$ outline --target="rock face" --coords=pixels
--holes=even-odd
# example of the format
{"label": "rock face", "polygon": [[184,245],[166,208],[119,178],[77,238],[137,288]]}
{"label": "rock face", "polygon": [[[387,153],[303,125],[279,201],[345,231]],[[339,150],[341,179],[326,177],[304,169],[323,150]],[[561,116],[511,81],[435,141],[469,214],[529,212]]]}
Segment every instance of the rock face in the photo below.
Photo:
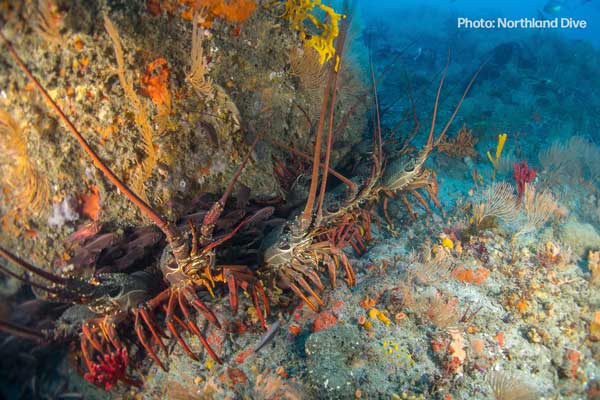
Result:
{"label": "rock face", "polygon": [[[36,14],[36,2],[15,5],[7,14],[3,31],[29,67],[109,167],[142,198],[160,213],[172,219],[201,210],[197,200],[202,193],[221,194],[257,136],[279,141],[309,153],[319,109],[321,86],[309,86],[306,82],[318,82],[323,72],[312,64],[299,62],[296,56],[303,46],[300,39],[281,17],[282,10],[260,4],[250,18],[238,25],[216,18],[209,28],[198,29],[196,49],[200,46],[204,87],[200,90],[191,83],[193,23],[176,13],[156,15],[149,11],[145,0],[130,1],[118,6],[107,0],[92,1],[57,1],[58,41],[50,44],[33,23],[24,27],[19,24]],[[104,179],[54,114],[45,105],[4,51],[0,56],[6,67],[0,73],[0,87],[5,88],[0,109],[8,112],[23,129],[27,153],[33,169],[44,172],[45,202],[34,212],[12,212],[10,199],[0,191],[0,215],[18,215],[2,221],[10,227],[0,234],[3,243],[18,252],[31,253],[34,260],[41,264],[49,262],[49,254],[59,253],[69,234],[80,225],[90,222],[83,211],[84,203],[66,218],[52,211],[65,205],[65,199],[83,199],[94,190],[99,198],[98,221],[109,231],[147,224],[135,207]],[[364,86],[348,62],[341,70],[336,122],[346,128],[337,133],[332,165],[336,165],[360,139],[365,117],[353,94],[364,93]],[[274,157],[290,166],[288,154],[271,146],[266,139],[258,144],[238,182],[252,189],[250,196],[263,199],[278,196],[281,188],[272,168]],[[120,66],[116,56],[114,40],[106,31],[103,16],[110,18],[116,30],[123,54]],[[35,226],[36,244],[29,244],[23,232]],[[132,90],[127,89],[117,71],[122,73]],[[0,178],[0,187],[6,187],[8,176]],[[48,227],[48,218],[59,225]]]}
{"label": "rock face", "polygon": [[358,386],[359,371],[364,361],[360,362],[366,355],[365,348],[361,347],[360,333],[357,327],[353,325],[341,325],[311,335],[308,339],[305,346],[307,357],[307,367],[311,384],[326,398],[335,399],[352,398]]}
{"label": "rock face", "polygon": [[600,248],[600,236],[592,225],[587,223],[582,223],[574,221],[570,221],[561,226],[559,233],[559,237],[562,242],[570,247],[577,256],[581,257],[585,257],[588,250]]}

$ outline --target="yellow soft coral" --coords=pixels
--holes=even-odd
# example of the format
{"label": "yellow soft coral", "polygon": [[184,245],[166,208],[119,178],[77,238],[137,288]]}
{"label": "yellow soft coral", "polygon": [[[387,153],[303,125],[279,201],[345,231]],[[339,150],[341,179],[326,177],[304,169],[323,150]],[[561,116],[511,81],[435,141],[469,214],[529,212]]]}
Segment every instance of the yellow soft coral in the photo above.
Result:
{"label": "yellow soft coral", "polygon": [[495,179],[497,170],[499,165],[499,160],[501,156],[504,145],[507,139],[507,135],[508,134],[505,133],[498,135],[498,142],[495,157],[493,159],[489,151],[487,152],[487,156],[490,161],[492,164],[494,169],[493,172],[493,179]]}
{"label": "yellow soft coral", "polygon": [[[320,59],[320,63],[323,64],[332,58],[335,54],[334,40],[339,34],[339,23],[344,15],[338,13],[331,7],[321,4],[321,0],[285,0],[285,12],[283,17],[289,20],[292,28],[299,32],[306,46],[314,48],[319,53]],[[314,15],[315,7],[326,13],[327,17],[322,22]],[[317,32],[307,31],[305,24],[307,20],[316,28]]]}

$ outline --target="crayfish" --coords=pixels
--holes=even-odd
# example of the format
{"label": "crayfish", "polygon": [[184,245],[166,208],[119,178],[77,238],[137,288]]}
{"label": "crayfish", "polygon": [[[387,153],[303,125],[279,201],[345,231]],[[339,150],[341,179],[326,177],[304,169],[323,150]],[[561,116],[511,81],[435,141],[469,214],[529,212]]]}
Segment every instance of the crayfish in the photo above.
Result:
{"label": "crayfish", "polygon": [[[134,276],[119,275],[97,276],[88,281],[59,277],[31,265],[5,250],[0,254],[26,270],[47,280],[50,284],[44,285],[31,282],[62,301],[89,304],[100,316],[84,323],[82,327],[81,349],[89,371],[86,377],[92,382],[106,387],[106,382],[116,380],[108,376],[118,376],[120,380],[133,382],[125,373],[127,366],[127,352],[118,337],[117,325],[132,314],[134,318],[134,330],[141,345],[161,368],[166,369],[154,349],[156,345],[167,354],[166,347],[162,339],[164,335],[154,316],[155,312],[164,312],[166,328],[190,357],[197,360],[197,356],[192,352],[180,332],[188,331],[199,339],[210,356],[217,362],[221,361],[204,336],[195,321],[194,310],[217,327],[221,327],[218,318],[200,298],[197,291],[203,289],[214,297],[217,282],[229,290],[229,300],[234,314],[238,307],[238,289],[242,288],[250,294],[261,325],[266,328],[265,320],[269,313],[269,304],[262,284],[246,265],[217,265],[216,249],[235,235],[241,229],[256,220],[270,215],[271,207],[263,208],[242,220],[229,233],[215,238],[215,228],[236,182],[250,158],[258,137],[239,166],[223,194],[203,217],[200,227],[190,224],[189,231],[182,231],[173,223],[157,213],[152,207],[129,188],[102,160],[69,118],[34,75],[5,36],[0,32],[0,37],[16,63],[96,166],[112,184],[161,230],[168,243],[159,264],[167,288],[157,293],[150,293],[138,287]],[[100,354],[94,363],[91,349]],[[11,271],[3,267],[4,272],[14,275]]]}
{"label": "crayfish", "polygon": [[[342,25],[336,44],[337,61],[330,68],[316,131],[310,188],[303,212],[272,233],[278,239],[265,249],[262,266],[259,271],[259,275],[273,289],[289,289],[315,311],[324,304],[318,292],[324,288],[318,271],[324,267],[328,273],[331,284],[335,287],[337,270],[340,266],[344,269],[348,285],[353,286],[356,281],[355,274],[344,249],[351,245],[359,252],[364,251],[363,230],[356,225],[355,221],[342,214],[328,214],[324,206],[328,174],[331,173],[346,184],[351,192],[356,191],[356,184],[329,168],[334,132],[334,114],[336,103],[338,72],[341,62],[348,28],[351,18],[348,14]],[[324,160],[321,162],[321,149],[326,122],[327,124],[327,139]],[[319,189],[319,168],[323,170]]]}

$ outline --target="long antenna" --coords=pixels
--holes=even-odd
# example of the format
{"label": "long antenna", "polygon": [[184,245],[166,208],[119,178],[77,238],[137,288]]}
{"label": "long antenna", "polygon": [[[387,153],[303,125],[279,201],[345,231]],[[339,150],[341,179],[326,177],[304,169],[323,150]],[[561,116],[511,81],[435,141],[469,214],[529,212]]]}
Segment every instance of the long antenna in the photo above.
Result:
{"label": "long antenna", "polygon": [[152,220],[168,237],[176,234],[174,227],[157,213],[112,172],[85,139],[79,131],[38,80],[24,62],[16,51],[11,42],[0,31],[0,36],[7,47],[12,57],[19,67],[33,83],[36,88],[39,92],[47,101],[63,123],[79,143],[83,149],[92,160],[95,166],[105,175],[107,179],[119,189],[141,212]]}

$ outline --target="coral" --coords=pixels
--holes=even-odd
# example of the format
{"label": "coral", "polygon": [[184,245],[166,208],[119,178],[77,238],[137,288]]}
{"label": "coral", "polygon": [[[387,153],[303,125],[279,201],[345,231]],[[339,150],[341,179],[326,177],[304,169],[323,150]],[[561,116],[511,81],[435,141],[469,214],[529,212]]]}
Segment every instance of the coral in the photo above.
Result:
{"label": "coral", "polygon": [[461,267],[456,267],[452,272],[452,276],[456,279],[462,282],[478,285],[482,283],[490,274],[490,270],[483,268],[476,268],[476,269]]}
{"label": "coral", "polygon": [[517,192],[517,202],[520,202],[524,189],[526,184],[533,182],[536,176],[536,171],[529,167],[525,160],[521,160],[520,163],[513,164],[513,176],[515,180]]}
{"label": "coral", "polygon": [[35,32],[49,44],[54,45],[61,45],[63,41],[60,31],[63,22],[63,18],[58,12],[57,6],[50,0],[38,0],[36,12],[33,21],[33,25]]}
{"label": "coral", "polygon": [[146,66],[145,72],[141,79],[142,89],[142,93],[146,94],[156,105],[163,104],[170,101],[170,96],[168,88],[169,70],[167,60],[161,57],[153,61]]}
{"label": "coral", "polygon": [[541,193],[537,192],[534,186],[526,183],[524,187],[521,207],[525,214],[525,222],[517,234],[518,235],[536,230],[542,227],[549,219],[552,216],[558,205],[553,195],[549,190],[545,190]]}
{"label": "coral", "polygon": [[390,325],[391,322],[384,312],[376,308],[372,308],[369,312],[369,317],[373,320],[378,320],[382,322],[386,325]]}
{"label": "coral", "polygon": [[457,158],[474,157],[478,154],[474,147],[479,140],[479,138],[473,137],[472,130],[463,125],[458,132],[457,136],[449,140],[445,137],[437,146],[439,151],[444,153],[451,157]]}
{"label": "coral", "polygon": [[460,316],[457,309],[458,299],[455,297],[448,298],[438,291],[435,295],[426,297],[419,305],[422,315],[437,327],[441,329],[451,328],[456,326],[460,319]]}
{"label": "coral", "polygon": [[34,214],[40,214],[48,202],[48,183],[45,175],[38,171],[30,159],[28,153],[26,140],[27,136],[11,115],[3,110],[0,110],[0,164],[3,173],[0,179],[0,188],[3,192],[11,194],[10,199],[9,209],[3,218],[6,223],[11,219],[19,220],[18,215],[26,210]]}
{"label": "coral", "polygon": [[191,66],[189,71],[186,76],[186,80],[192,87],[198,95],[206,97],[211,97],[213,91],[211,78],[208,75],[208,64],[206,58],[204,57],[202,44],[204,33],[199,27],[199,25],[204,19],[198,11],[194,16],[192,34],[191,61]]}
{"label": "coral", "polygon": [[561,249],[559,246],[550,241],[549,241],[544,244],[538,247],[537,252],[536,252],[538,260],[542,266],[546,268],[555,267],[562,267],[570,261],[571,256],[570,251]]}
{"label": "coral", "polygon": [[97,186],[93,186],[90,190],[90,192],[80,196],[81,206],[81,213],[94,221],[98,221],[101,209],[100,204],[100,194],[99,190]]}
{"label": "coral", "polygon": [[[188,20],[192,20],[195,12],[200,10],[207,15],[202,24],[205,27],[210,27],[214,18],[219,18],[232,23],[242,23],[248,19],[254,12],[256,8],[256,3],[251,0],[181,0],[177,2],[185,8],[181,13],[181,17]],[[164,7],[169,11],[175,11],[173,6]]]}
{"label": "coral", "polygon": [[108,391],[112,389],[112,387],[120,381],[122,381],[130,385],[141,386],[141,382],[135,380],[127,375],[126,372],[128,364],[128,353],[126,348],[121,348],[112,353],[103,355],[103,357],[98,356],[97,363],[92,363],[90,366],[90,372],[86,373],[84,377],[87,381]]}
{"label": "coral", "polygon": [[567,349],[564,355],[563,362],[560,368],[561,373],[566,377],[574,380],[577,376],[578,368],[581,361],[582,357],[581,353],[573,349]]}
{"label": "coral", "polygon": [[117,71],[120,82],[134,112],[136,124],[141,133],[142,145],[146,157],[137,167],[133,173],[131,185],[136,194],[146,201],[146,182],[152,175],[158,160],[158,156],[153,141],[154,132],[151,127],[146,107],[139,98],[136,93],[133,86],[133,81],[127,77],[125,72],[124,55],[118,32],[108,17],[104,18],[105,28],[113,43],[118,70]]}
{"label": "coral", "polygon": [[513,377],[497,371],[490,371],[486,376],[486,380],[496,400],[533,400],[538,399],[538,395],[534,388],[531,387],[527,384]]}
{"label": "coral", "polygon": [[306,46],[304,49],[294,48],[290,53],[289,61],[290,63],[290,73],[294,76],[298,78],[300,88],[305,94],[308,105],[307,110],[309,119],[314,119],[319,113],[323,92],[323,88],[326,82],[327,76],[327,69],[320,62],[319,55],[315,49]]}
{"label": "coral", "polygon": [[481,226],[485,219],[492,217],[498,218],[508,223],[512,222],[517,219],[518,213],[515,204],[514,188],[511,184],[504,182],[494,184],[486,189],[477,202],[473,204],[472,215],[472,223],[477,227]]}
{"label": "coral", "polygon": [[600,311],[596,311],[593,316],[593,318],[590,324],[589,330],[590,340],[595,341],[600,341]]}
{"label": "coral", "polygon": [[542,151],[538,156],[539,160],[544,172],[543,183],[547,186],[554,185],[560,183],[573,183],[585,179],[591,181],[595,181],[598,177],[600,173],[600,149],[597,145],[590,141],[578,136],[573,136],[565,143],[556,141],[548,148]]}
{"label": "coral", "polygon": [[329,329],[335,325],[339,321],[331,312],[327,311],[323,311],[318,315],[313,324],[312,331],[315,332],[319,332],[324,330]]}
{"label": "coral", "polygon": [[506,141],[507,139],[507,135],[508,134],[505,133],[498,135],[498,141],[495,156],[493,159],[489,150],[487,153],[487,156],[493,166],[493,172],[492,179],[496,179],[496,173],[498,169],[499,165],[499,161]]}
{"label": "coral", "polygon": [[441,240],[441,245],[445,248],[450,249],[450,250],[454,248],[454,243],[451,239],[447,237],[443,237]]}
{"label": "coral", "polygon": [[[336,13],[334,9],[321,3],[321,0],[285,0],[285,12],[283,17],[288,19],[292,28],[300,33],[302,39],[307,47],[311,47],[318,52],[320,64],[323,64],[331,59],[335,54],[334,40],[339,35],[339,23],[343,15]],[[325,22],[321,22],[315,14],[315,7],[321,10],[327,15]],[[307,22],[312,25],[312,29],[306,27]]]}

